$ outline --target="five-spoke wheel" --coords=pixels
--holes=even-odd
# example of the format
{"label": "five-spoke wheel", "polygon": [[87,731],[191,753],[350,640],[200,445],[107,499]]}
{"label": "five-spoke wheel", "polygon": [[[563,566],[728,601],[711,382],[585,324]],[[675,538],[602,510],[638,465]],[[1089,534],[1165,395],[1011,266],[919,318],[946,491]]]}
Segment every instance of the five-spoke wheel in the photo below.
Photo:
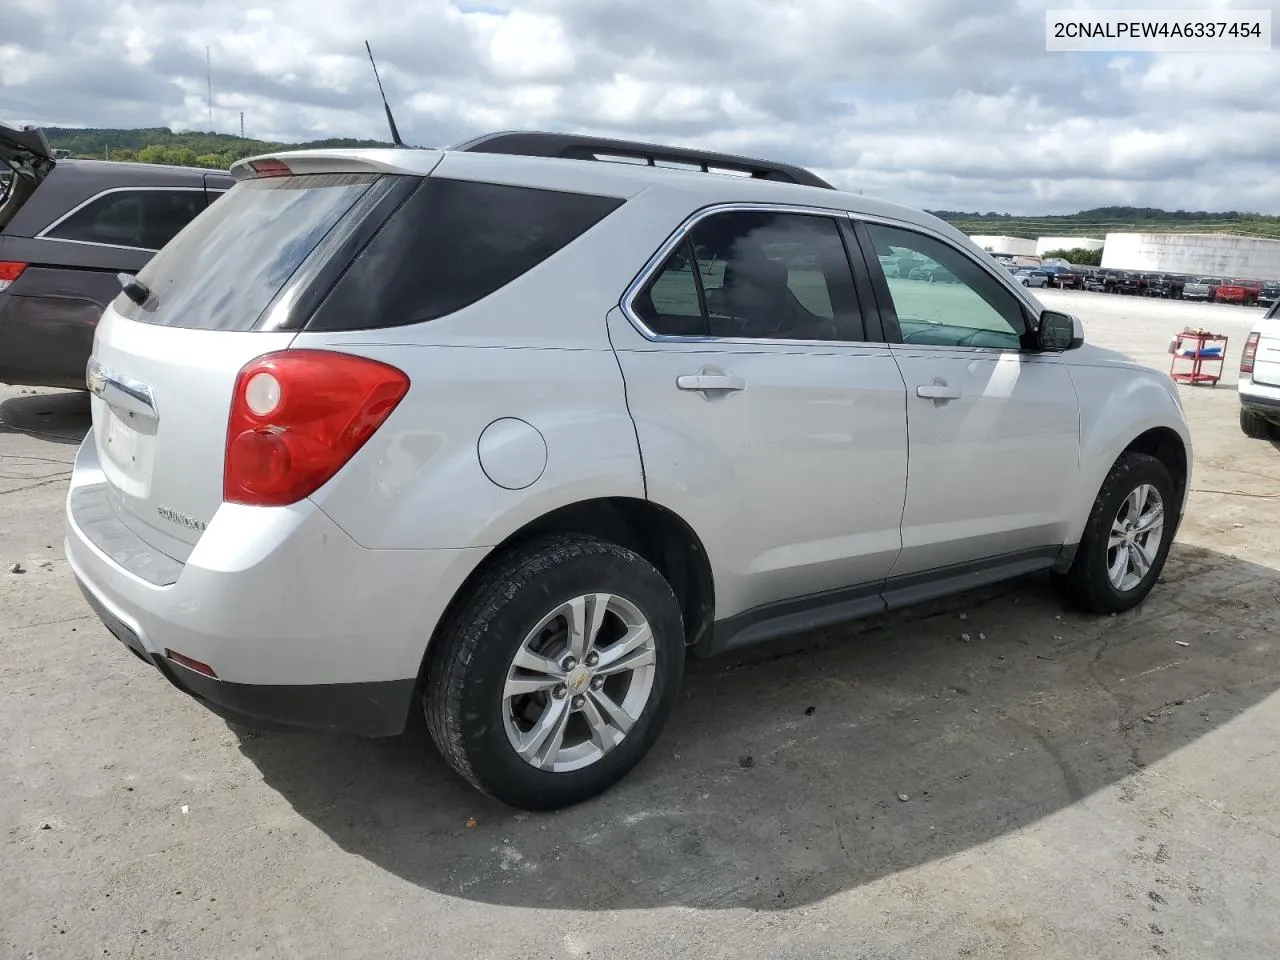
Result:
{"label": "five-spoke wheel", "polygon": [[626,598],[605,593],[592,593],[563,602],[545,616],[524,640],[513,657],[503,691],[503,717],[510,744],[525,761],[540,769],[563,773],[594,763],[624,740],[647,705],[653,688],[657,653],[652,629],[642,612]]}
{"label": "five-spoke wheel", "polygon": [[1070,599],[1086,609],[1101,613],[1116,613],[1133,608],[1143,600],[1157,581],[1166,559],[1176,525],[1176,496],[1173,478],[1164,463],[1151,455],[1132,452],[1121,455],[1104,481],[1093,506],[1070,569],[1059,579]]}
{"label": "five-spoke wheel", "polygon": [[646,753],[667,720],[683,670],[686,640],[680,607],[670,585],[653,565],[632,550],[582,535],[558,535],[501,554],[467,594],[429,646],[424,703],[431,735],[450,764],[472,783],[506,803],[530,809],[553,809],[588,799],[620,780]]}

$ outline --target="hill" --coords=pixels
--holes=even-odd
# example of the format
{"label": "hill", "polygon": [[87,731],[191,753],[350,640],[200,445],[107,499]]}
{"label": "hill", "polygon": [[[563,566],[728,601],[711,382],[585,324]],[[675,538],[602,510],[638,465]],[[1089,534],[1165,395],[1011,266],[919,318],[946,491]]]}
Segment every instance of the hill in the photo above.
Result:
{"label": "hill", "polygon": [[1231,233],[1280,239],[1280,217],[1240,211],[1209,212],[1197,211],[1170,211],[1154,208],[1112,206],[1095,208],[1068,215],[1033,217],[1012,216],[1007,214],[949,211],[929,211],[969,234],[996,235],[1035,239],[1045,236],[1081,236],[1102,239],[1109,232]]}
{"label": "hill", "polygon": [[388,142],[342,138],[336,138],[291,144],[244,138],[226,134],[197,132],[173,132],[164,128],[115,129],[50,127],[43,130],[53,149],[69,151],[72,157],[133,161],[225,169],[238,159],[283,149],[297,149],[331,147],[372,148],[393,146]]}
{"label": "hill", "polygon": [[[947,210],[929,211],[967,233],[999,235],[1036,239],[1042,236],[1085,236],[1103,238],[1107,232],[1218,232],[1280,238],[1280,217],[1248,212],[1167,211],[1155,208],[1112,206],[1089,209],[1074,214],[1037,217]],[[225,169],[238,159],[277,150],[334,147],[391,147],[390,142],[339,138],[288,144],[207,132],[173,132],[166,128],[115,129],[50,127],[43,130],[52,146],[81,158],[102,158]]]}

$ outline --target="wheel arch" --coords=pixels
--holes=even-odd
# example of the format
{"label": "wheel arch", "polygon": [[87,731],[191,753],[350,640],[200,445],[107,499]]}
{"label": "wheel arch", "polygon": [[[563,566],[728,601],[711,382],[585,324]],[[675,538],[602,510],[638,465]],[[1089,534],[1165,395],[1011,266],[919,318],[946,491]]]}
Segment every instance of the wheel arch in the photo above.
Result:
{"label": "wheel arch", "polygon": [[1147,454],[1161,461],[1169,471],[1174,481],[1179,505],[1179,520],[1188,494],[1190,455],[1187,445],[1176,431],[1166,426],[1159,426],[1148,429],[1131,441],[1122,451],[1121,455],[1133,452]]}
{"label": "wheel arch", "polygon": [[[480,579],[514,547],[540,537],[558,534],[580,534],[600,538],[631,549],[654,565],[672,587],[681,608],[687,645],[693,645],[710,630],[714,615],[714,584],[711,563],[701,540],[689,524],[672,511],[651,501],[624,495],[583,500],[553,509],[524,524],[495,545],[461,583],[436,623],[426,651]],[[418,676],[421,685],[428,656],[425,652]]]}

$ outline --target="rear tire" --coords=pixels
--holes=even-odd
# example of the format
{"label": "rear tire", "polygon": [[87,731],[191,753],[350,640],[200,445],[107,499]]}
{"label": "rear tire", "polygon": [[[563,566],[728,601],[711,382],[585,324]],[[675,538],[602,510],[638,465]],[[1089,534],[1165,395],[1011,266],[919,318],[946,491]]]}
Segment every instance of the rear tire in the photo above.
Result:
{"label": "rear tire", "polygon": [[1241,406],[1239,417],[1241,430],[1248,437],[1252,439],[1269,440],[1280,439],[1280,429],[1270,422]]}
{"label": "rear tire", "polygon": [[[670,713],[683,673],[686,641],[679,604],[669,584],[651,564],[628,548],[583,535],[556,535],[516,548],[483,576],[444,625],[428,653],[424,706],[431,737],[452,767],[476,787],[512,807],[547,811],[582,802],[615,785],[639,762],[657,738]],[[578,635],[571,630],[574,622],[588,628]]]}
{"label": "rear tire", "polygon": [[1068,600],[1087,611],[1102,614],[1118,613],[1134,608],[1146,598],[1161,574],[1171,545],[1176,519],[1175,485],[1167,467],[1159,459],[1142,453],[1126,453],[1117,460],[1098,493],[1070,570],[1058,580]]}

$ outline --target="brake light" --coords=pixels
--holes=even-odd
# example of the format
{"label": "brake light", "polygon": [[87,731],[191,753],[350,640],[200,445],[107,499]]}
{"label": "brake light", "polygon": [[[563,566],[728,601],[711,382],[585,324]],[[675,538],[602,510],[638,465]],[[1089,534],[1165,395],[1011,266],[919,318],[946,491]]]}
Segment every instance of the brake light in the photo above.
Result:
{"label": "brake light", "polygon": [[24,262],[4,261],[0,261],[0,292],[4,291],[15,281],[16,281],[25,270],[28,264]]}
{"label": "brake light", "polygon": [[282,161],[277,159],[251,160],[249,165],[257,177],[291,176],[293,171]]}
{"label": "brake light", "polygon": [[299,349],[267,354],[247,363],[238,374],[232,398],[224,466],[224,501],[252,505],[288,505],[311,495],[338,472],[379,428],[410,388],[409,376],[392,366],[362,357],[328,351]]}
{"label": "brake light", "polygon": [[1242,355],[1239,370],[1240,374],[1248,374],[1252,375],[1254,368],[1256,354],[1260,338],[1260,332],[1250,332],[1247,338]]}

